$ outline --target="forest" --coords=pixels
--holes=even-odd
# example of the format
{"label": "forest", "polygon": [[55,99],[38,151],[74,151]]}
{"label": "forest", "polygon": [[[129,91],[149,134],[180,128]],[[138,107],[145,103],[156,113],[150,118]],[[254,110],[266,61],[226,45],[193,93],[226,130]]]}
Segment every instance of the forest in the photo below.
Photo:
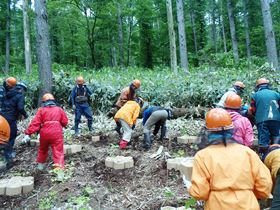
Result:
{"label": "forest", "polygon": [[[206,112],[215,105],[226,91],[237,81],[242,81],[246,86],[242,95],[243,104],[249,105],[258,79],[264,77],[268,79],[273,90],[280,91],[280,69],[279,65],[280,43],[280,0],[46,0],[0,0],[0,78],[1,86],[7,77],[15,77],[18,82],[23,82],[28,86],[25,95],[25,108],[29,115],[28,119],[18,122],[19,135],[16,142],[16,153],[15,166],[7,173],[0,173],[0,178],[4,179],[17,175],[34,177],[35,182],[33,192],[17,197],[1,196],[0,200],[3,204],[3,208],[50,209],[144,209],[157,210],[166,206],[189,209],[203,209],[204,203],[191,198],[182,184],[182,178],[177,170],[167,170],[166,159],[164,155],[157,159],[151,158],[162,144],[172,158],[193,156],[198,150],[197,144],[182,144],[178,142],[180,136],[199,136]],[[24,132],[41,102],[42,96],[48,92],[53,93],[57,103],[66,111],[70,124],[64,131],[64,144],[80,144],[83,148],[81,153],[65,155],[66,170],[64,179],[61,183],[55,177],[57,172],[53,169],[38,175],[35,169],[37,147],[32,147],[20,144]],[[134,79],[141,80],[141,88],[136,92],[150,105],[159,105],[177,110],[176,118],[168,121],[168,141],[164,142],[155,141],[152,149],[144,153],[141,148],[143,130],[140,122],[137,123],[129,150],[122,151],[118,149],[118,135],[114,130],[115,122],[110,114],[123,88],[131,84]],[[93,111],[94,136],[99,136],[101,141],[95,142],[87,129],[86,120],[82,118],[80,137],[73,136],[74,117],[75,113],[69,103],[70,94],[78,76],[83,76],[86,85],[92,92],[89,103]],[[114,170],[105,166],[105,157],[132,156],[134,161],[134,169]],[[270,206],[263,202],[260,207]],[[258,134],[254,128],[255,139]],[[40,137],[32,136],[33,140]]]}

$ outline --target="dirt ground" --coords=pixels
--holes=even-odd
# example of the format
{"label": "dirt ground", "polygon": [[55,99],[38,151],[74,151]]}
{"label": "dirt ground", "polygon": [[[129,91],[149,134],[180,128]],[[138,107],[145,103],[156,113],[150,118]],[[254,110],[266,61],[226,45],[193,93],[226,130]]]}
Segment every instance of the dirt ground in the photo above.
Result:
{"label": "dirt ground", "polygon": [[[25,145],[16,144],[16,152],[15,165],[12,169],[5,173],[0,174],[1,179],[17,175],[28,176],[34,176],[35,180],[35,184],[33,192],[20,196],[9,197],[5,196],[0,196],[1,209],[84,209],[117,210],[137,210],[135,209],[157,210],[164,206],[172,206],[177,207],[184,206],[185,202],[189,200],[189,195],[183,185],[179,171],[168,171],[166,167],[166,161],[162,158],[157,160],[150,157],[154,152],[155,154],[160,145],[164,145],[164,152],[168,152],[172,157],[187,156],[193,156],[196,150],[190,145],[185,145],[177,144],[176,137],[183,134],[197,135],[200,127],[203,123],[201,120],[183,119],[172,120],[168,122],[169,131],[168,135],[169,139],[162,142],[155,140],[152,148],[148,151],[144,151],[141,146],[143,139],[142,135],[141,120],[137,125],[132,141],[128,149],[124,151],[119,150],[117,146],[119,139],[117,133],[113,130],[114,126],[114,122],[110,119],[101,116],[95,118],[94,124],[96,129],[96,133],[101,135],[101,141],[96,143],[91,141],[91,134],[82,135],[78,138],[73,138],[70,130],[71,124],[65,132],[65,144],[82,144],[84,147],[82,152],[75,154],[65,156],[67,180],[58,183],[55,179],[55,175],[48,170],[42,173],[36,172],[36,159],[37,147],[32,147]],[[105,167],[105,158],[109,156],[118,156],[116,155],[132,156],[134,160],[135,166],[129,169],[117,170]],[[86,122],[84,121],[82,125],[82,133],[86,133]],[[22,122],[19,127],[21,131],[26,127],[26,123]],[[193,209],[202,209],[200,204],[196,203]],[[49,164],[48,169],[51,169],[51,158],[49,158]],[[73,119],[70,119],[72,125]],[[19,142],[22,136],[19,136]]]}

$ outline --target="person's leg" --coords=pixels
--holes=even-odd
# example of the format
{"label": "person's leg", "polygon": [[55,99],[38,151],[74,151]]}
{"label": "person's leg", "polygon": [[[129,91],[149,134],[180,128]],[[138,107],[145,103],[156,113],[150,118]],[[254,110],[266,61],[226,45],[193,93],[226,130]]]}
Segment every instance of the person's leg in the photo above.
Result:
{"label": "person's leg", "polygon": [[74,128],[76,136],[78,133],[79,135],[79,124],[81,120],[82,111],[80,105],[77,104],[76,106],[75,113],[75,123]]}
{"label": "person's leg", "polygon": [[267,121],[268,123],[269,130],[271,138],[272,143],[270,144],[280,144],[280,121]]}
{"label": "person's leg", "polygon": [[63,139],[55,139],[57,140],[53,140],[51,144],[52,152],[52,156],[54,163],[54,165],[55,167],[64,168],[64,148]]}
{"label": "person's leg", "polygon": [[87,104],[85,105],[84,105],[83,109],[83,113],[87,119],[88,121],[88,127],[89,131],[93,131],[92,130],[93,116],[92,111],[89,105]]}
{"label": "person's leg", "polygon": [[168,114],[166,110],[159,110],[155,112],[154,113],[154,117],[159,124],[161,128],[161,133],[160,138],[161,142],[166,136],[167,129],[166,126],[166,121],[168,117]]}
{"label": "person's leg", "polygon": [[131,127],[123,120],[121,119],[119,120],[121,124],[123,129],[123,133],[122,140],[120,142],[120,149],[125,149],[128,143],[129,142],[130,142],[132,134],[132,130]]}
{"label": "person's leg", "polygon": [[270,134],[267,121],[263,122],[261,122],[257,124],[258,136],[258,144],[261,146],[269,146],[270,140]]}
{"label": "person's leg", "polygon": [[37,157],[37,163],[40,165],[45,165],[48,155],[49,140],[45,139],[40,139],[40,143]]}
{"label": "person's leg", "polygon": [[7,145],[5,145],[4,152],[4,154],[6,162],[6,168],[9,169],[13,166],[13,148],[17,134],[17,128],[16,121],[11,121],[13,122],[9,122],[10,128],[10,137],[9,141]]}
{"label": "person's leg", "polygon": [[280,208],[280,170],[279,168],[277,174],[274,188],[273,197],[272,204],[270,210],[279,210]]}

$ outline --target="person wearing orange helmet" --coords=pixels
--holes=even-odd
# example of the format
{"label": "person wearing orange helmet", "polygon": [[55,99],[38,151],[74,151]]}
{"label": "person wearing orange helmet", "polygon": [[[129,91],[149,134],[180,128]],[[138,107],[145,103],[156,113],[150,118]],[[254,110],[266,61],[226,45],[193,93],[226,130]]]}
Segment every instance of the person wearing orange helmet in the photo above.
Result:
{"label": "person wearing orange helmet", "polygon": [[13,77],[7,77],[3,83],[4,92],[3,90],[2,95],[4,96],[0,97],[0,100],[2,97],[0,114],[8,121],[11,131],[10,136],[9,143],[6,147],[4,152],[7,164],[7,168],[11,168],[13,165],[13,159],[15,156],[15,152],[13,148],[17,134],[17,121],[21,115],[20,119],[21,118],[26,119],[28,116],[24,108],[25,102],[24,96],[22,92],[18,90],[17,84],[17,80]]}
{"label": "person wearing orange helmet", "polygon": [[76,86],[72,89],[71,96],[72,107],[75,112],[75,123],[74,125],[75,135],[79,135],[79,125],[81,121],[81,116],[83,115],[87,118],[88,122],[88,127],[89,131],[93,131],[92,124],[93,122],[92,111],[88,102],[92,93],[89,89],[85,84],[85,80],[82,76],[78,76],[76,80]]}
{"label": "person wearing orange helmet", "polygon": [[127,103],[122,107],[118,111],[115,115],[114,118],[115,122],[120,124],[123,131],[123,134],[119,144],[120,149],[125,149],[130,141],[131,139],[133,129],[135,128],[137,119],[140,113],[140,110],[143,105],[143,99],[141,98],[136,98],[133,100],[127,101]]}
{"label": "person wearing orange helmet", "polygon": [[205,200],[204,210],[229,209],[236,209],[240,210],[255,209],[260,209],[260,207],[257,199],[267,198],[271,192],[272,186],[272,180],[269,171],[254,151],[247,147],[238,143],[232,138],[232,134],[234,126],[230,116],[227,111],[221,108],[215,108],[206,113],[206,131],[204,135],[208,145],[207,147],[197,152],[194,159],[191,182],[189,180],[187,183],[189,194],[198,200]]}
{"label": "person wearing orange helmet", "polygon": [[[10,138],[10,128],[9,124],[5,118],[0,115],[0,151],[2,155],[2,152],[1,151],[5,149],[5,148],[8,144],[8,142]],[[4,165],[4,168],[0,168],[0,171],[6,168]]]}
{"label": "person wearing orange helmet", "polygon": [[228,112],[230,115],[234,125],[234,129],[233,138],[238,142],[246,146],[252,146],[254,137],[253,130],[252,126],[248,118],[244,117],[240,114],[242,103],[242,99],[236,94],[231,94],[229,95],[228,95],[225,102],[224,107]]}
{"label": "person wearing orange helmet", "polygon": [[35,133],[40,132],[40,144],[37,159],[38,166],[36,167],[40,170],[43,170],[45,168],[48,155],[48,148],[51,147],[52,151],[52,156],[54,163],[54,167],[64,168],[64,153],[63,144],[64,146],[63,139],[63,127],[66,127],[68,123],[68,119],[66,114],[62,108],[56,105],[55,99],[53,95],[49,93],[45,93],[42,98],[42,107],[39,108],[35,116],[28,127],[25,131],[25,134],[29,136]]}
{"label": "person wearing orange helmet", "polygon": [[127,87],[122,90],[120,95],[115,105],[119,110],[127,101],[132,100],[136,97],[136,90],[140,88],[141,84],[141,81],[137,79],[134,79],[131,84]]}
{"label": "person wearing orange helmet", "polygon": [[280,102],[280,94],[275,91],[270,89],[269,85],[269,81],[265,78],[259,78],[256,82],[255,92],[252,97],[251,102],[250,113],[255,116],[256,126],[257,126],[258,134],[259,153],[262,155],[266,152],[270,144],[280,144],[280,108],[279,110]]}
{"label": "person wearing orange helmet", "polygon": [[220,100],[217,104],[217,107],[219,107],[223,108],[224,106],[225,101],[226,99],[229,94],[236,94],[241,95],[244,91],[245,87],[244,83],[240,81],[236,81],[233,85],[232,88],[228,89],[229,90],[225,93],[223,95]]}

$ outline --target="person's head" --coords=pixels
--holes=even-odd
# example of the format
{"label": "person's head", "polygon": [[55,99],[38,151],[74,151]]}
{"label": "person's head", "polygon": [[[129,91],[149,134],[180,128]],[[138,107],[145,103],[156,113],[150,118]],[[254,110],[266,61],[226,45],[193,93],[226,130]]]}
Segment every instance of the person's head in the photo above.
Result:
{"label": "person's head", "polygon": [[7,77],[9,78],[6,78],[3,84],[4,88],[7,90],[14,88],[17,84],[17,82],[16,78],[12,77]]}
{"label": "person's head", "polygon": [[55,100],[54,96],[50,93],[45,93],[47,94],[44,94],[41,101],[42,101],[43,106],[55,105]]}
{"label": "person's head", "polygon": [[242,100],[240,96],[236,94],[231,94],[229,95],[228,95],[225,101],[224,106],[227,110],[228,109],[240,110],[242,104]]}
{"label": "person's head", "polygon": [[269,83],[269,82],[270,81],[265,78],[261,78],[257,80],[256,83],[255,89],[257,90],[262,87],[268,87]]}
{"label": "person's head", "polygon": [[232,120],[228,112],[225,110],[221,108],[214,108],[209,111],[206,115],[206,129],[208,133],[208,141],[210,142],[213,140],[222,140],[222,141],[226,147],[226,139],[231,138],[232,136],[232,131],[234,127]]}
{"label": "person's head", "polygon": [[10,127],[6,119],[0,115],[0,144],[7,144],[10,138]]}
{"label": "person's head", "polygon": [[140,97],[138,97],[133,100],[138,103],[140,107],[141,109],[144,103],[144,100]]}
{"label": "person's head", "polygon": [[141,85],[141,81],[137,79],[133,80],[130,86],[133,90],[139,89]]}
{"label": "person's head", "polygon": [[245,87],[244,83],[240,81],[236,81],[233,86],[235,90],[236,90],[238,95],[242,94],[244,91]]}
{"label": "person's head", "polygon": [[17,85],[19,87],[25,92],[27,91],[27,85],[23,82],[18,82]]}
{"label": "person's head", "polygon": [[85,81],[83,77],[82,76],[78,76],[76,79],[76,84],[80,87],[82,87],[84,85]]}

